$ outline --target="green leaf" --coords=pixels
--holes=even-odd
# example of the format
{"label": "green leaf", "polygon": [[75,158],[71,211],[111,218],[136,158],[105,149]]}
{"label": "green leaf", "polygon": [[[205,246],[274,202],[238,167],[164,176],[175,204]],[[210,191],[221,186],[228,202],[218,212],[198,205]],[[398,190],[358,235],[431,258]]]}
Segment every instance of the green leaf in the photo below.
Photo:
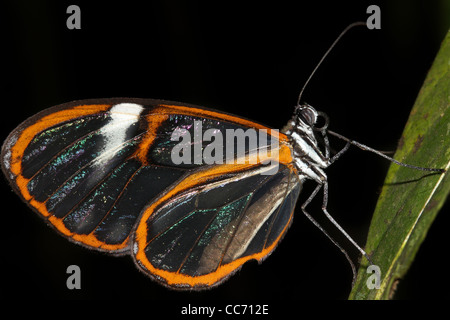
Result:
{"label": "green leaf", "polygon": [[[431,174],[426,172],[411,169],[392,164],[389,169],[372,219],[365,248],[375,265],[379,266],[381,273],[381,285],[379,289],[369,289],[368,283],[374,283],[375,274],[366,272],[369,263],[363,257],[355,284],[348,299],[391,299],[398,283],[408,270],[435,217],[445,201],[450,190],[450,180],[448,172]],[[450,160],[450,30],[446,36],[422,87],[410,115],[394,158],[404,163],[426,167],[449,169]]]}

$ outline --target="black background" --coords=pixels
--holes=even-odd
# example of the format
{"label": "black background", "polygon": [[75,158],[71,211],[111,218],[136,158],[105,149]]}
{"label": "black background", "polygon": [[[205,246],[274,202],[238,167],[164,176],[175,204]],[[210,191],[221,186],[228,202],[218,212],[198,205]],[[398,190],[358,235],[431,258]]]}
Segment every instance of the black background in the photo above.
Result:
{"label": "black background", "polygon": [[[417,94],[449,26],[449,1],[306,1],[300,3],[267,1],[251,2],[207,1],[122,2],[64,1],[8,1],[1,11],[1,31],[3,59],[2,112],[0,131],[2,140],[24,119],[47,107],[77,99],[120,97],[132,97],[164,99],[200,105],[236,114],[279,129],[291,116],[300,89],[320,58],[341,31],[352,22],[367,19],[366,8],[372,3],[381,7],[382,30],[370,30],[360,27],[349,32],[331,53],[307,87],[303,99],[330,116],[331,129],[380,150],[394,150]],[[293,225],[275,252],[262,265],[252,262],[218,288],[204,292],[175,292],[160,286],[138,271],[129,256],[117,258],[85,249],[69,242],[51,230],[16,197],[4,180],[1,184],[2,210],[3,265],[6,269],[2,286],[13,297],[74,298],[137,298],[170,299],[182,301],[201,299],[254,299],[258,301],[312,299],[346,299],[351,288],[351,270],[343,255],[301,214],[300,206],[315,186],[309,182],[301,194]],[[329,211],[360,244],[364,244],[371,217],[389,162],[351,147],[349,152],[327,170],[330,186]],[[437,269],[445,273],[440,251],[448,242],[446,231],[449,220],[447,206],[438,216],[409,273],[399,285],[396,299],[416,298],[431,299],[448,297],[449,279],[438,275]],[[82,274],[82,290],[68,290],[66,268],[72,264],[80,266]],[[66,9],[72,3],[81,7],[81,30],[68,30]],[[315,217],[321,218],[320,197],[308,208]],[[343,245],[357,258],[356,251],[344,240]],[[324,222],[327,229],[340,240],[340,235]],[[331,140],[336,149],[343,146],[342,141]]]}

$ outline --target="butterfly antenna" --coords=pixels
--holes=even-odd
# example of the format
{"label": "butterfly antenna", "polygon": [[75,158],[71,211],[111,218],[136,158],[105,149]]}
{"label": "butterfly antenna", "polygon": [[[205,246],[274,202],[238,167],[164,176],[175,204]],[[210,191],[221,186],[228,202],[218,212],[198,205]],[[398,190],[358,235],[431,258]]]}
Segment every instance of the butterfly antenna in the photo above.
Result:
{"label": "butterfly antenna", "polygon": [[313,76],[319,67],[330,52],[344,35],[351,29],[354,27],[359,26],[366,26],[366,22],[360,22],[362,21],[358,22],[355,22],[347,26],[336,39],[322,57],[321,59],[316,66],[303,86],[298,97],[297,106],[299,106],[302,95],[306,87]]}

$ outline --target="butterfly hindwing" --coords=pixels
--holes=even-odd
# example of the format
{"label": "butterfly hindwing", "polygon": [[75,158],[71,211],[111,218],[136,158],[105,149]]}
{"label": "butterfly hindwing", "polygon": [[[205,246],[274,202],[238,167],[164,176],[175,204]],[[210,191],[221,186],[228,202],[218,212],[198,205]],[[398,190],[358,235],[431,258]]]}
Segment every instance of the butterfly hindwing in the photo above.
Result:
{"label": "butterfly hindwing", "polygon": [[134,251],[137,264],[146,272],[170,286],[196,288],[217,285],[238,269],[248,260],[255,259],[260,261],[270,254],[286,231],[292,220],[293,211],[300,189],[298,180],[289,169],[283,166],[275,175],[261,175],[261,168],[248,169],[244,172],[236,172],[218,180],[212,179],[212,181],[194,188],[189,187],[185,190],[178,190],[176,195],[161,203],[156,203],[146,211],[137,229]]}

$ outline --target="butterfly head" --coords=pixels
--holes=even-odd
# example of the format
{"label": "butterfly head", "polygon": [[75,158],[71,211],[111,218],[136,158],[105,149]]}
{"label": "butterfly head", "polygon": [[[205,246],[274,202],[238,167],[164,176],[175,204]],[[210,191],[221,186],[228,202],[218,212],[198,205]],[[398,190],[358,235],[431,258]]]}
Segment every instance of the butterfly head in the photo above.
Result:
{"label": "butterfly head", "polygon": [[[304,104],[296,107],[295,112],[296,124],[304,127],[307,127],[315,131],[321,131],[325,130],[328,126],[329,120],[327,116],[322,112],[316,110],[315,108],[308,104]],[[323,118],[325,121],[324,125],[319,127],[317,125],[319,118]]]}
{"label": "butterfly head", "polygon": [[[315,144],[317,144],[315,137],[315,132],[319,131],[324,133],[327,128],[329,123],[329,119],[325,113],[318,111],[310,105],[305,103],[301,105],[297,105],[293,116],[286,127],[282,130],[289,135],[294,132],[296,132],[301,135],[305,137],[306,136]],[[322,122],[322,117],[324,121],[324,125],[317,125]]]}
{"label": "butterfly head", "polygon": [[305,126],[311,127],[312,128],[315,124],[317,120],[318,116],[318,112],[311,106],[307,104],[306,104],[298,106],[295,110],[295,112],[297,123],[299,123],[299,122]]}

